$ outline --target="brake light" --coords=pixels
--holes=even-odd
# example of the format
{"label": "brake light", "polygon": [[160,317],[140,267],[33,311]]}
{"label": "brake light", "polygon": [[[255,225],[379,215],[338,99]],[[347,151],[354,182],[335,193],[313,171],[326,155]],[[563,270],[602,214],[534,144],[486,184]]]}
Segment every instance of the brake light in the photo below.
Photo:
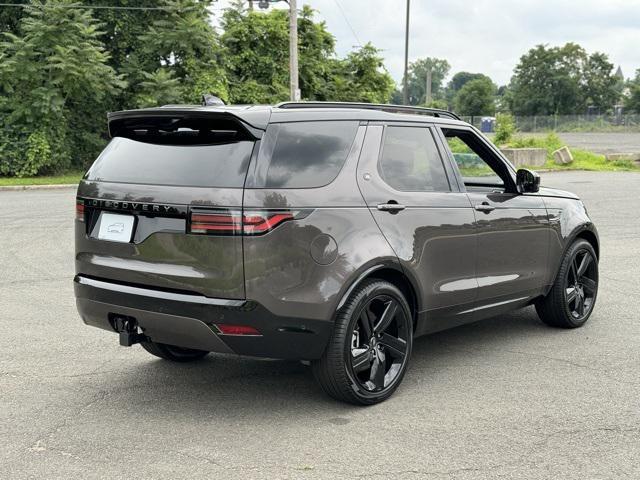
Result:
{"label": "brake light", "polygon": [[76,205],[75,209],[76,215],[76,219],[83,222],[85,221],[85,214],[84,216],[85,210],[84,201],[80,199],[76,199]]}
{"label": "brake light", "polygon": [[240,234],[242,229],[242,220],[240,212],[197,213],[192,211],[191,220],[190,232],[204,234],[210,233],[217,234]]}
{"label": "brake light", "polygon": [[291,211],[248,211],[243,214],[239,211],[227,210],[210,210],[206,211],[192,210],[190,220],[189,233],[200,234],[225,235],[259,235],[264,234],[272,230],[284,222],[298,218],[304,218],[309,212]]}

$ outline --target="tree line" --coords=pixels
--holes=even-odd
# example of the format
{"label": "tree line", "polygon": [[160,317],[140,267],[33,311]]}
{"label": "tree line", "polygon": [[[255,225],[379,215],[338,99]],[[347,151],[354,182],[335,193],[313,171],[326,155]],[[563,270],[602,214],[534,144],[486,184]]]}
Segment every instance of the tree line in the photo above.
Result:
{"label": "tree line", "polygon": [[[135,5],[149,10],[86,9],[78,7],[104,5],[103,0],[83,0],[82,5],[67,0],[35,1],[31,8],[0,8],[0,27],[4,33],[0,46],[0,174],[25,176],[87,166],[105,145],[106,111],[179,103],[199,103],[202,93],[212,93],[231,103],[274,103],[288,99],[288,12],[276,9],[265,12],[249,11],[241,0],[222,13],[220,33],[209,23],[212,0],[136,0]],[[389,101],[395,84],[384,67],[380,51],[370,43],[354,49],[342,59],[336,55],[334,38],[322,22],[315,20],[313,10],[305,5],[299,14],[299,73],[301,94],[304,99],[372,102],[383,103]],[[121,0],[123,6],[132,4]]]}
{"label": "tree line", "polygon": [[[508,112],[521,116],[582,114],[591,111],[603,114],[612,112],[615,106],[623,105],[627,111],[640,113],[640,69],[634,79],[626,80],[618,75],[607,55],[599,52],[589,54],[584,48],[574,43],[558,47],[539,45],[531,49],[521,57],[509,84],[499,87],[487,76],[481,73],[457,72],[446,85],[444,80],[449,76],[450,64],[444,59],[430,58],[420,59],[410,64],[408,73],[409,103],[416,105],[428,103],[432,106],[453,109],[463,116],[491,115],[497,112]],[[426,74],[431,69],[432,96],[429,103],[426,98]],[[402,93],[396,89],[393,100],[402,101]]]}
{"label": "tree line", "polygon": [[[250,11],[246,2],[238,0],[222,13],[218,28],[210,23],[212,0],[112,0],[108,5],[135,6],[140,9],[89,8],[104,6],[104,0],[33,0],[27,8],[0,7],[0,159],[0,175],[26,176],[84,167],[93,160],[105,144],[106,111],[181,103],[198,103],[202,93],[214,93],[230,104],[252,103],[271,104],[288,99],[288,14],[286,10]],[[605,112],[624,99],[628,108],[640,111],[640,71],[634,80],[626,82],[616,76],[607,56],[600,53],[589,54],[581,47],[571,43],[561,47],[536,46],[520,59],[509,85],[499,87],[483,73],[456,72],[447,83],[451,68],[446,59],[422,58],[411,63],[408,77],[409,103],[453,109],[463,115],[491,115],[500,110],[520,115],[579,113],[592,105]],[[356,101],[382,103],[402,103],[402,94],[385,68],[381,50],[370,43],[357,47],[343,57],[336,56],[335,39],[309,6],[302,7],[298,18],[300,90],[304,100]],[[427,99],[426,72],[431,71],[431,98]]]}

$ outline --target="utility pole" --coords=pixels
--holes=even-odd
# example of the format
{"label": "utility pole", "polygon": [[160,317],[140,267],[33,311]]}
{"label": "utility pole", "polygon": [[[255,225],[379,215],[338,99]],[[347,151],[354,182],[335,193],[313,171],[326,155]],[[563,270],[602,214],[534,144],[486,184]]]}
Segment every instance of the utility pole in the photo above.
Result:
{"label": "utility pole", "polygon": [[426,77],[426,86],[425,103],[428,107],[432,100],[432,71],[431,67],[428,67]]}
{"label": "utility pole", "polygon": [[300,94],[298,78],[298,44],[297,21],[297,0],[288,0],[290,8],[290,97],[292,101],[300,101]]}
{"label": "utility pole", "polygon": [[408,73],[408,59],[409,37],[410,10],[410,0],[406,0],[406,15],[405,38],[405,46],[404,67],[403,90],[403,104],[406,105],[408,104],[408,81],[407,77]]}
{"label": "utility pole", "polygon": [[248,0],[248,9],[249,11],[253,11],[253,0]]}
{"label": "utility pole", "polygon": [[[290,83],[290,101],[300,101],[301,96],[300,93],[298,75],[298,43],[297,20],[297,0],[285,0],[289,5],[290,18],[289,27],[289,34],[290,50],[289,61]],[[258,7],[261,9],[268,9],[271,4],[282,0],[258,0]],[[253,1],[251,1],[250,6],[252,5]]]}

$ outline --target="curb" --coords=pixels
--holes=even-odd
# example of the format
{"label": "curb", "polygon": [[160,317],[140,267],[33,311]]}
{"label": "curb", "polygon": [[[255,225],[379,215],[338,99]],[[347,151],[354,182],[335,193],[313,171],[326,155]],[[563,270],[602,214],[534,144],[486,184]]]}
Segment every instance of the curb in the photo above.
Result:
{"label": "curb", "polygon": [[0,186],[0,191],[13,191],[36,190],[55,190],[77,188],[79,184],[55,184],[53,185],[24,185],[4,186]]}

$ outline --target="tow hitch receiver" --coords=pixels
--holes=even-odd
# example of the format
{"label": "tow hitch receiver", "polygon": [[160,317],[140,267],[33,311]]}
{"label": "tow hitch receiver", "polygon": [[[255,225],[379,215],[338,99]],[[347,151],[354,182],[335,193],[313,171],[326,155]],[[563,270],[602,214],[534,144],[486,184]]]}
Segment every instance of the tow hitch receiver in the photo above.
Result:
{"label": "tow hitch receiver", "polygon": [[114,328],[119,334],[119,339],[120,345],[129,347],[142,341],[146,340],[146,336],[138,332],[138,325],[135,319],[136,318],[117,315],[110,315],[109,319]]}

